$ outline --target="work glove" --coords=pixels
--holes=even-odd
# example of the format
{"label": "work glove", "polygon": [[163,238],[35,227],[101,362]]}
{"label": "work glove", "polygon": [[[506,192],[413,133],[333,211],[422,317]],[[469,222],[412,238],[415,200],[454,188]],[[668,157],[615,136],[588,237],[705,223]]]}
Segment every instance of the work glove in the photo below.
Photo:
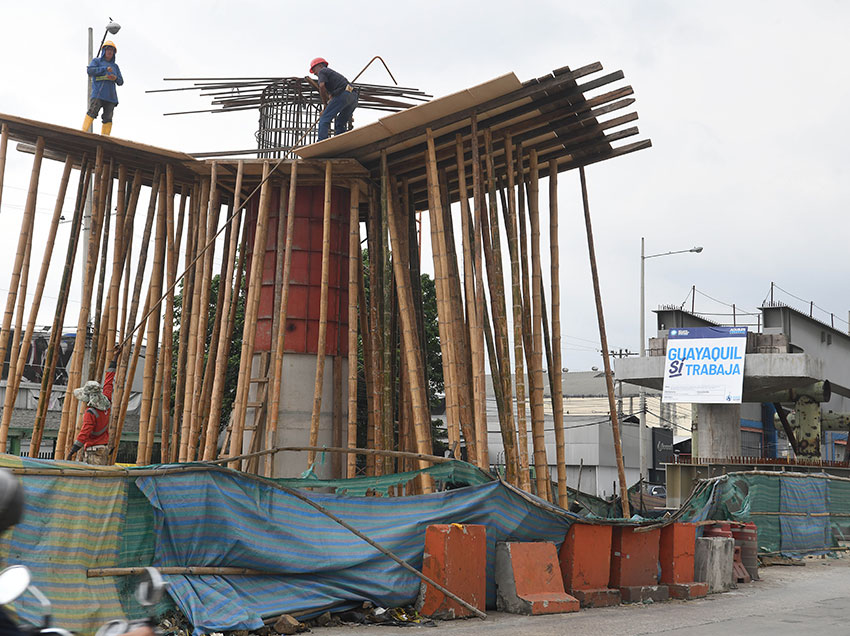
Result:
{"label": "work glove", "polygon": [[66,460],[71,460],[74,455],[83,447],[83,444],[78,441],[75,441],[71,449],[66,458]]}

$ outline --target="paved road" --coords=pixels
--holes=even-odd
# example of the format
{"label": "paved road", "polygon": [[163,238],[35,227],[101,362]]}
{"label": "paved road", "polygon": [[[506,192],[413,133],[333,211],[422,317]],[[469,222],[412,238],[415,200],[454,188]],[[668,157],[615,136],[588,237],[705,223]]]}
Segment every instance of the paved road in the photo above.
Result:
{"label": "paved road", "polygon": [[673,634],[695,636],[732,636],[738,634],[753,636],[808,633],[812,635],[850,633],[850,558],[807,561],[805,567],[773,567],[760,569],[761,581],[741,586],[736,590],[693,601],[673,601],[651,605],[625,605],[617,607],[583,610],[579,613],[553,616],[527,617],[491,612],[486,621],[472,620],[440,622],[436,628],[395,628],[375,626],[340,627],[314,630],[317,636],[387,636],[395,634],[432,634],[496,636],[560,636],[564,634],[601,635]]}

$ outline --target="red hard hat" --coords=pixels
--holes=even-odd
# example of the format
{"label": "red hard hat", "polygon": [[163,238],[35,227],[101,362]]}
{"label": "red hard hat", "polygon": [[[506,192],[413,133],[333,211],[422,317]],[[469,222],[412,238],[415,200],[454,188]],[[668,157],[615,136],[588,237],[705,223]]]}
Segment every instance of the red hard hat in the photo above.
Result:
{"label": "red hard hat", "polygon": [[327,60],[321,57],[317,57],[311,61],[309,68],[309,72],[311,72],[312,74],[313,68],[318,65],[322,63],[328,65],[328,64]]}

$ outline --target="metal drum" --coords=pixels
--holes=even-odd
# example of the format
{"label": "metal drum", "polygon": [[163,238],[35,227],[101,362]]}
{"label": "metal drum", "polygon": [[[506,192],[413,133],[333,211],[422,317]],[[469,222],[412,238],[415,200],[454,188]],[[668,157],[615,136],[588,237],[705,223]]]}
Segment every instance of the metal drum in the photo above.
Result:
{"label": "metal drum", "polygon": [[758,580],[758,546],[757,527],[755,523],[750,522],[742,526],[737,526],[731,529],[735,540],[735,545],[741,547],[741,561],[753,580]]}

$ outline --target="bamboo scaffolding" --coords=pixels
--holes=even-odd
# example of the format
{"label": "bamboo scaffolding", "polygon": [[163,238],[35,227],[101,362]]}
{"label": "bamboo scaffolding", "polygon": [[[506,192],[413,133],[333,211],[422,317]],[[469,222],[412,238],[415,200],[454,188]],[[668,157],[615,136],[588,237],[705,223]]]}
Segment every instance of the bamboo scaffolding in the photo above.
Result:
{"label": "bamboo scaffolding", "polygon": [[[159,347],[161,305],[157,305],[152,314],[148,317],[142,399],[141,403],[139,425],[139,439],[136,462],[140,465],[150,464],[152,440],[158,417],[156,398],[157,389],[161,390],[161,375],[158,371],[159,360],[165,357],[160,354]],[[158,185],[158,206],[154,247],[153,264],[148,293],[151,299],[159,298],[162,288],[166,241],[166,177],[162,175]],[[157,386],[157,375],[159,377],[160,387]]]}
{"label": "bamboo scaffolding", "polygon": [[76,432],[77,402],[72,391],[79,386],[85,354],[85,346],[87,334],[87,326],[90,313],[92,290],[96,269],[95,265],[99,244],[102,207],[102,194],[105,177],[103,170],[103,146],[99,146],[95,169],[95,181],[93,191],[93,212],[85,264],[83,293],[77,325],[75,343],[71,361],[61,422],[56,445],[56,454],[64,457],[70,440]]}
{"label": "bamboo scaffolding", "polygon": [[472,384],[471,392],[473,428],[471,433],[464,432],[467,448],[467,456],[470,462],[477,465],[477,440],[487,436],[486,403],[486,392],[481,392],[479,385],[485,381],[483,375],[479,377],[477,363],[483,344],[480,339],[484,332],[478,321],[478,313],[476,309],[476,286],[473,243],[474,239],[473,225],[470,213],[462,136],[458,133],[455,140],[457,157],[463,257],[467,336],[469,344],[469,374]]}
{"label": "bamboo scaffolding", "polygon": [[[427,391],[422,381],[423,351],[419,349],[414,311],[409,269],[402,258],[393,258],[393,265],[396,287],[398,291],[399,314],[401,319],[404,347],[403,351],[407,373],[406,382],[409,389],[413,413],[413,423],[418,451],[422,454],[430,454],[432,450],[429,415],[427,409]],[[400,255],[405,251],[401,244],[399,226],[401,222],[395,213],[396,197],[389,196],[387,209],[390,238],[394,254]],[[433,482],[423,475],[421,482],[423,493],[433,492]],[[424,468],[428,465],[421,460],[418,467]]]}
{"label": "bamboo scaffolding", "polygon": [[[380,352],[383,358],[382,370],[383,374],[382,383],[383,396],[382,401],[382,423],[381,438],[384,449],[394,448],[394,414],[395,376],[392,369],[396,350],[392,327],[394,313],[393,308],[394,293],[392,265],[393,256],[388,244],[388,202],[389,178],[386,169],[386,151],[381,151],[381,195],[380,218],[380,266],[381,270],[380,287],[372,289],[381,294],[382,302],[382,318],[381,322],[383,347]],[[391,460],[383,457],[382,472],[386,474],[394,472]]]}
{"label": "bamboo scaffolding", "polygon": [[[16,312],[16,321],[9,358],[9,369],[7,378],[6,397],[11,399],[12,403],[8,409],[4,406],[4,419],[7,409],[11,417],[11,412],[14,408],[14,404],[16,391],[12,391],[10,386],[14,381],[12,377],[13,371],[17,366],[18,360],[25,361],[29,352],[20,350],[21,339],[23,330],[23,320],[28,282],[32,248],[32,242],[31,237],[27,242],[22,267]],[[0,429],[0,436],[4,437],[0,451],[5,452],[6,448],[5,437]]]}
{"label": "bamboo scaffolding", "polygon": [[549,467],[545,443],[544,422],[542,318],[541,293],[542,285],[542,272],[540,258],[540,236],[538,198],[539,184],[539,174],[537,154],[533,148],[529,153],[529,166],[530,174],[528,191],[531,247],[532,325],[532,364],[530,370],[532,380],[531,401],[534,460],[537,491],[537,495],[551,501]]}
{"label": "bamboo scaffolding", "polygon": [[185,379],[183,389],[181,435],[179,461],[190,461],[193,454],[191,446],[191,430],[194,425],[193,416],[193,407],[195,400],[195,374],[199,340],[198,336],[200,316],[206,312],[207,308],[201,305],[202,286],[205,261],[200,256],[200,251],[206,243],[207,218],[209,199],[210,183],[208,178],[203,178],[201,185],[200,197],[195,203],[197,230],[197,239],[194,246],[193,259],[194,265],[186,267],[193,270],[193,280],[191,313],[181,315],[181,330],[185,329],[188,321],[188,335],[185,364]]}
{"label": "bamboo scaffolding", "polygon": [[[267,420],[267,446],[271,446],[271,438],[276,435],[278,427],[280,406],[280,399],[283,370],[283,360],[290,288],[295,215],[295,205],[297,189],[297,162],[292,162],[288,186],[288,200],[285,207],[286,213],[285,240],[281,278],[279,312],[277,325],[274,363],[269,412]],[[274,456],[268,456],[265,467],[266,473],[270,478],[274,475]],[[284,191],[282,186],[280,196],[282,204]],[[278,221],[279,225],[283,223],[283,219],[279,216]]]}
{"label": "bamboo scaffolding", "polygon": [[[269,211],[269,162],[263,162],[263,173],[257,222],[252,253],[251,268],[246,302],[242,346],[240,357],[240,369],[230,442],[230,455],[235,456],[241,454],[249,390],[253,365],[253,356],[256,331],[255,327],[262,281],[262,272],[265,253]],[[239,461],[231,463],[231,468],[239,468]]]}
{"label": "bamboo scaffolding", "polygon": [[528,425],[526,417],[526,391],[523,343],[523,302],[517,224],[517,205],[514,172],[513,141],[510,135],[506,135],[504,140],[506,156],[508,193],[507,198],[508,205],[505,214],[505,220],[511,264],[513,334],[514,338],[514,364],[517,410],[516,424],[518,437],[519,486],[526,491],[531,491],[530,480],[528,446]]}
{"label": "bamboo scaffolding", "polygon": [[623,516],[628,519],[631,515],[628,494],[628,486],[625,475],[619,424],[613,382],[604,318],[591,221],[584,166],[579,169],[588,246],[588,250],[595,296],[597,315],[606,381],[615,455],[617,461],[618,477],[622,495],[621,499]]}
{"label": "bamboo scaffolding", "polygon": [[171,413],[174,311],[174,295],[173,286],[175,281],[187,199],[185,189],[182,189],[176,230],[174,226],[174,202],[175,190],[173,168],[169,163],[166,167],[166,263],[167,275],[166,282],[169,288],[164,306],[165,314],[163,322],[163,350],[165,374],[163,378],[162,393],[161,428],[161,462],[166,463],[171,461],[172,452],[173,420]]}
{"label": "bamboo scaffolding", "polygon": [[[320,311],[315,382],[309,439],[311,446],[317,446],[321,412],[327,335],[330,246],[331,204],[332,184],[332,162],[326,162],[325,169],[322,256],[321,284],[320,295]],[[313,465],[315,458],[315,453],[311,451],[308,455],[308,467]]]}
{"label": "bamboo scaffolding", "polygon": [[[360,325],[361,342],[363,353],[364,383],[366,387],[367,411],[366,435],[367,447],[374,448],[374,430],[373,423],[376,417],[376,401],[373,383],[373,365],[371,339],[371,327],[369,322],[364,277],[362,253],[357,265],[358,287],[358,302]],[[370,459],[367,454],[366,463],[366,475],[374,474],[375,458]]]}
{"label": "bamboo scaffolding", "polygon": [[189,432],[187,427],[189,423],[184,416],[186,383],[186,363],[189,356],[190,342],[195,343],[190,337],[192,309],[195,281],[195,266],[191,265],[197,248],[199,236],[203,224],[199,222],[200,210],[199,206],[200,184],[196,183],[191,194],[189,209],[189,219],[184,256],[184,264],[186,268],[182,297],[177,368],[182,371],[177,374],[177,381],[175,389],[174,422],[174,434],[171,446],[174,460],[185,461],[188,448]]}
{"label": "bamboo scaffolding", "polygon": [[[371,366],[371,392],[373,399],[370,411],[372,415],[367,434],[367,446],[374,448],[384,448],[382,423],[384,394],[383,389],[383,351],[384,347],[383,336],[383,295],[377,291],[383,288],[383,274],[380,256],[383,252],[380,229],[380,219],[375,203],[374,187],[369,191],[369,210],[367,232],[369,259],[369,285],[370,329],[371,337],[369,341]],[[367,475],[382,475],[383,463],[372,457],[367,457]]]}
{"label": "bamboo scaffolding", "polygon": [[[347,447],[352,448],[357,447],[357,404],[358,374],[357,370],[358,328],[358,266],[362,259],[360,247],[359,196],[359,186],[358,182],[352,182],[350,189],[349,243],[348,284],[348,406],[347,423]],[[346,477],[350,479],[356,476],[357,455],[349,454],[346,459]],[[361,325],[361,331],[365,333],[365,325]]]}
{"label": "bamboo scaffolding", "polygon": [[[103,223],[101,246],[101,256],[99,269],[96,301],[92,310],[94,321],[92,335],[88,379],[95,380],[102,377],[102,368],[101,359],[105,344],[105,335],[100,327],[108,321],[108,316],[103,316],[103,297],[106,277],[109,240],[111,225],[111,205],[114,181],[112,177],[114,164],[111,159],[108,168],[109,178],[107,182],[107,188],[104,198]],[[119,186],[123,189],[126,184],[122,182]]]}
{"label": "bamboo scaffolding", "polygon": [[569,503],[566,480],[566,457],[562,384],[561,338],[560,327],[560,291],[558,198],[557,163],[554,159],[549,164],[550,247],[550,262],[552,297],[551,311],[552,319],[552,363],[549,368],[550,382],[554,385],[551,395],[555,433],[558,486],[558,503],[562,509],[569,509]]}
{"label": "bamboo scaffolding", "polygon": [[[204,373],[204,361],[207,350],[207,335],[209,319],[209,302],[215,244],[207,245],[207,241],[212,241],[217,227],[221,208],[220,194],[218,186],[218,174],[216,162],[212,162],[210,169],[210,186],[208,196],[201,199],[201,211],[207,210],[205,215],[207,226],[203,245],[205,250],[203,258],[198,262],[203,264],[202,268],[203,276],[200,287],[199,303],[197,307],[197,343],[195,349],[193,380],[194,386],[191,397],[191,423],[189,429],[189,439],[187,461],[193,461],[197,456],[203,407],[203,392],[205,376],[212,382],[212,376]],[[210,356],[214,356],[215,349],[210,341]],[[227,223],[227,229],[233,226]],[[265,245],[263,245],[263,257]]]}
{"label": "bamboo scaffolding", "polygon": [[84,155],[81,162],[80,174],[66,257],[48,347],[45,353],[42,379],[35,420],[33,425],[30,448],[30,457],[37,459],[43,435],[44,424],[49,406],[57,360],[57,349],[60,345],[70,286],[79,238],[83,210],[89,186],[91,174],[88,157]]}
{"label": "bamboo scaffolding", "polygon": [[70,157],[66,161],[60,182],[43,256],[41,267],[30,309],[30,313],[25,333],[21,342],[15,367],[10,363],[6,389],[2,420],[0,424],[0,450],[5,450],[7,441],[9,427],[14,409],[14,405],[22,379],[39,309],[43,295],[47,275],[51,261],[57,231],[65,199],[73,163]]}
{"label": "bamboo scaffolding", "polygon": [[433,133],[429,128],[426,133],[427,148],[425,158],[428,189],[428,205],[430,216],[431,241],[434,264],[439,331],[446,400],[446,419],[449,447],[455,449],[460,447],[460,430],[458,380],[455,376],[457,369],[452,326],[453,314],[450,296],[451,292],[448,282],[448,265],[445,250],[446,246],[443,223],[442,199],[440,191],[440,183],[436,167]]}
{"label": "bamboo scaffolding", "polygon": [[[240,213],[234,220],[235,225],[230,234],[226,256],[227,269],[224,277],[219,282],[219,296],[223,296],[222,312],[227,311],[228,322],[218,335],[216,359],[209,414],[205,432],[203,460],[208,461],[214,458],[220,429],[221,411],[230,345],[232,338],[232,329],[229,329],[231,306],[237,304],[240,279],[234,282],[233,278],[242,217]],[[244,168],[244,162],[238,161],[235,191],[233,208],[239,211]],[[235,284],[237,293],[233,293]]]}
{"label": "bamboo scaffolding", "polygon": [[483,235],[481,229],[484,203],[478,138],[477,117],[473,114],[471,118],[471,147],[474,215],[473,232],[473,257],[475,276],[475,300],[476,322],[480,330],[475,334],[477,338],[476,353],[473,357],[473,375],[474,391],[479,402],[479,419],[484,418],[483,431],[475,430],[479,436],[476,442],[476,456],[479,468],[489,469],[489,453],[488,430],[486,419],[486,387],[484,353],[484,330],[480,328],[484,325],[486,311],[485,304],[482,257],[483,245]]}
{"label": "bamboo scaffolding", "polygon": [[[43,137],[38,137],[31,171],[29,187],[24,212],[22,219],[15,260],[13,265],[0,337],[0,364],[4,363],[6,357],[12,322],[14,317],[15,306],[27,244],[31,240],[41,168],[45,143]],[[0,450],[5,451],[5,446]]]}
{"label": "bamboo scaffolding", "polygon": [[[120,185],[118,194],[115,230],[114,234],[112,271],[107,299],[108,315],[105,332],[105,358],[110,361],[114,358],[115,349],[120,288],[125,258],[125,220],[129,203],[125,185]],[[119,184],[126,184],[127,176],[127,167],[122,163],[119,167]],[[136,181],[141,186],[141,171],[136,169],[131,189],[130,199],[136,187]]]}
{"label": "bamboo scaffolding", "polygon": [[[161,175],[161,167],[157,165],[154,172],[145,223],[130,303],[125,322],[122,327],[122,342],[132,336],[132,331],[138,310],[152,228],[155,219],[158,185]],[[113,402],[121,404],[129,395],[133,374],[128,374],[131,351],[128,347],[122,349],[114,381],[115,390]],[[116,458],[124,421],[119,421],[120,409],[113,408],[111,412],[110,433],[111,457]],[[129,222],[125,224],[125,233],[128,256],[127,260],[129,273],[130,258],[129,254],[132,243],[132,232],[134,224],[133,216],[129,216]],[[134,212],[140,193],[134,187],[130,208]],[[129,290],[129,275],[126,282]]]}
{"label": "bamboo scaffolding", "polygon": [[[504,417],[500,419],[505,456],[506,476],[508,483],[519,485],[519,464],[517,450],[517,435],[514,424],[513,411],[513,392],[510,369],[510,357],[503,269],[496,194],[496,185],[491,132],[489,128],[484,130],[485,162],[489,187],[489,226],[491,241],[491,249],[484,254],[488,256],[488,282],[490,286],[490,298],[492,307],[496,350],[499,360],[500,377],[502,384],[502,402],[504,410]],[[487,230],[486,217],[482,215],[485,221],[482,225],[482,232]]]}

